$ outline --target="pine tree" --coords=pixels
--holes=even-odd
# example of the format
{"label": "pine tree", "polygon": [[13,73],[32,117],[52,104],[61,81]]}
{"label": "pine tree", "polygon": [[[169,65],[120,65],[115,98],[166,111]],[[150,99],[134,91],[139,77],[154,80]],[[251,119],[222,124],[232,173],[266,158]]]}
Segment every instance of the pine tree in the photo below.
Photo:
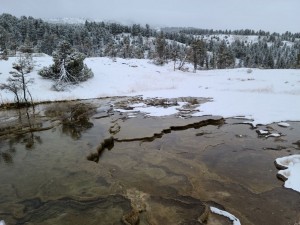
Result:
{"label": "pine tree", "polygon": [[[57,46],[60,40],[65,40],[69,42],[73,48],[86,55],[90,56],[129,57],[127,58],[136,57],[140,58],[147,54],[151,59],[155,58],[158,64],[162,64],[168,60],[174,58],[173,47],[168,44],[174,41],[182,43],[185,47],[190,48],[195,40],[195,35],[209,35],[205,41],[208,54],[201,60],[199,59],[196,67],[212,67],[225,68],[234,66],[234,61],[235,57],[240,60],[239,66],[244,66],[266,68],[294,68],[299,67],[299,62],[298,57],[300,46],[299,40],[300,36],[299,32],[293,35],[290,31],[280,35],[276,33],[271,34],[268,32],[260,31],[256,32],[248,29],[244,30],[230,31],[198,29],[163,28],[163,37],[148,25],[144,27],[138,24],[129,27],[117,23],[91,22],[86,21],[86,24],[53,24],[29,17],[25,17],[17,18],[8,14],[2,14],[0,17],[0,49],[7,49],[7,52],[11,55],[15,54],[18,49],[24,52],[42,52],[51,55]],[[227,43],[227,46],[223,46],[226,51],[222,52],[221,44],[222,38],[218,35],[212,36],[215,34],[226,34],[241,35],[259,35],[258,42],[237,40],[232,43]],[[124,47],[124,43],[120,37],[122,33],[131,33],[131,38],[135,41],[130,44],[130,53],[126,52],[127,47]],[[286,45],[283,41],[292,41],[294,45]],[[212,52],[215,51],[215,60],[212,60]],[[155,37],[157,43],[151,43],[154,39],[149,37]],[[266,56],[273,59],[274,65]],[[188,59],[192,62],[191,55]],[[270,50],[270,56],[267,55]]]}
{"label": "pine tree", "polygon": [[213,69],[217,68],[216,67],[216,54],[214,50],[213,49],[212,56],[210,59],[210,67]]}
{"label": "pine tree", "polygon": [[219,69],[223,69],[228,68],[234,66],[234,58],[233,54],[229,48],[227,46],[225,41],[223,40],[220,45],[217,54],[217,68]]}
{"label": "pine tree", "polygon": [[141,28],[139,24],[133,24],[131,31],[132,36],[138,36],[141,32]]}
{"label": "pine tree", "polygon": [[300,68],[300,53],[298,53],[297,58],[297,62],[296,67],[299,68]]}
{"label": "pine tree", "polygon": [[126,58],[131,58],[131,49],[130,40],[128,36],[125,36],[123,39],[123,45],[121,51],[121,57]]}
{"label": "pine tree", "polygon": [[272,52],[268,52],[265,58],[264,63],[265,67],[270,69],[274,69],[274,59],[272,54],[270,53]]}
{"label": "pine tree", "polygon": [[205,60],[207,65],[207,56],[206,45],[204,41],[202,40],[195,40],[191,45],[191,60],[193,63],[194,67],[194,71],[195,73],[198,65],[202,67],[204,66],[204,64]]}
{"label": "pine tree", "polygon": [[56,80],[56,84],[53,86],[57,90],[64,90],[66,86],[80,82],[84,81],[92,77],[93,75],[92,71],[84,64],[85,55],[76,51],[77,50],[73,49],[69,42],[65,41],[61,41],[56,50],[52,53],[54,64],[49,67],[45,67],[38,73],[43,77]]}
{"label": "pine tree", "polygon": [[151,32],[149,24],[146,24],[145,37],[148,38],[150,37],[151,33]]}
{"label": "pine tree", "polygon": [[2,52],[0,49],[0,60],[8,60],[8,53],[7,49],[4,49]]}
{"label": "pine tree", "polygon": [[30,42],[29,36],[26,36],[26,38],[23,45],[19,47],[21,48],[19,50],[23,53],[33,53],[33,46],[32,42]]}
{"label": "pine tree", "polygon": [[165,54],[166,44],[165,37],[163,32],[160,32],[160,33],[156,39],[155,44],[156,53],[157,55],[156,60],[156,64],[161,65],[163,65],[165,62]]}

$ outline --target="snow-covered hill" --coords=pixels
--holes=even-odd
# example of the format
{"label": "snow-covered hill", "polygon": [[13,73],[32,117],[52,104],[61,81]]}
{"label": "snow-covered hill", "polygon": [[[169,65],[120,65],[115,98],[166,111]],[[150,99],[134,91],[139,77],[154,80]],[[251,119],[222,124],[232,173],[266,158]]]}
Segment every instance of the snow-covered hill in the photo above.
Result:
{"label": "snow-covered hill", "polygon": [[234,42],[238,40],[245,43],[257,43],[261,37],[260,37],[257,35],[231,35],[221,34],[218,34],[214,35],[195,35],[195,37],[209,41],[211,40],[216,41],[223,41],[223,40],[227,42],[228,44],[232,44]]}
{"label": "snow-covered hill", "polygon": [[94,21],[87,18],[49,18],[51,19],[47,18],[43,20],[50,23],[59,24],[84,24],[86,20],[87,21]]}
{"label": "snow-covered hill", "polygon": [[[173,71],[173,62],[163,66],[157,66],[148,60],[144,59],[122,59],[118,58],[114,61],[108,58],[88,58],[85,62],[93,71],[95,75],[92,79],[73,87],[66,91],[62,92],[57,92],[52,90],[53,81],[44,79],[37,74],[37,71],[43,67],[52,64],[52,57],[35,57],[36,70],[28,75],[34,79],[34,83],[29,88],[35,101],[83,99],[111,96],[130,96],[141,95],[145,98],[162,97],[160,98],[193,97],[208,97],[214,100],[204,104],[199,107],[200,112],[194,114],[195,116],[208,115],[220,115],[226,117],[242,116],[249,119],[252,119],[254,124],[264,124],[289,120],[296,121],[300,121],[300,70],[262,70],[256,69],[250,70],[245,68],[237,69],[216,70],[191,72]],[[11,65],[17,59],[12,57],[7,61],[0,61],[0,83],[4,83],[8,77],[11,70]],[[3,103],[13,101],[13,94],[1,91],[0,98]],[[192,71],[192,65],[189,70]]]}
{"label": "snow-covered hill", "polygon": [[[202,39],[209,43],[209,41],[219,42],[224,41],[229,45],[237,41],[239,41],[242,43],[249,44],[253,44],[258,43],[258,42],[263,40],[267,41],[268,38],[266,36],[252,35],[242,35],[228,34],[230,35],[224,34],[215,34],[213,35],[194,35],[195,38]],[[296,43],[295,42],[287,41],[282,41],[282,45],[292,46]],[[268,44],[268,46],[272,46],[275,43],[271,42],[267,42]]]}

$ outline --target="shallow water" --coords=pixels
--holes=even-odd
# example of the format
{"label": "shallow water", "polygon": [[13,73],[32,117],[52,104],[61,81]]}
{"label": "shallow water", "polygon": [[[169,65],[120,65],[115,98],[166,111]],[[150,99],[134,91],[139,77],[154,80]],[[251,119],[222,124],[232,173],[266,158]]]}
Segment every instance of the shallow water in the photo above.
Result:
{"label": "shallow water", "polygon": [[[292,144],[299,140],[300,123],[290,121],[291,127],[282,128],[273,123],[269,127],[286,135],[279,138],[270,138],[258,137],[256,130],[236,119],[228,119],[224,122],[220,117],[210,117],[182,119],[173,116],[162,118],[146,118],[139,114],[136,118],[130,118],[126,115],[110,111],[110,105],[118,99],[104,99],[83,102],[79,107],[77,103],[59,103],[37,107],[34,119],[30,111],[30,122],[26,121],[26,114],[22,112],[23,117],[21,128],[13,129],[13,124],[19,124],[19,112],[1,112],[2,126],[11,130],[0,136],[0,218],[10,224],[122,224],[121,219],[139,217],[139,224],[199,224],[199,217],[204,214],[206,204],[222,207],[240,219],[243,225],[264,225],[268,224],[293,225],[300,221],[300,193],[282,188],[283,182],[276,178],[277,169],[273,166],[275,158],[299,152],[299,146]],[[207,224],[231,224],[227,219],[210,214]],[[87,112],[84,116],[71,113],[70,108],[74,109],[74,105]],[[108,147],[100,144],[112,135],[115,142]],[[87,160],[91,154],[98,156],[97,162]],[[16,120],[10,119],[11,115],[15,115]]]}

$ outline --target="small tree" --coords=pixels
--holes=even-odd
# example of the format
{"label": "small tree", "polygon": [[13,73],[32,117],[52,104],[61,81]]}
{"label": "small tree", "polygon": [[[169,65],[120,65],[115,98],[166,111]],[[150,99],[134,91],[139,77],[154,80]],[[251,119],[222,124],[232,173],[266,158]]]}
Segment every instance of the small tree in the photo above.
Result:
{"label": "small tree", "polygon": [[83,62],[85,58],[85,55],[76,51],[76,50],[71,47],[71,44],[66,41],[61,41],[56,50],[52,53],[54,64],[49,67],[45,67],[39,71],[39,75],[45,78],[52,79],[56,81],[54,88],[59,91],[64,90],[68,85],[72,84],[76,84],[80,82],[84,81],[92,77],[93,73]]}
{"label": "small tree", "polygon": [[296,67],[299,68],[300,68],[300,53],[298,53],[297,58],[297,63]]}
{"label": "small tree", "polygon": [[21,101],[20,100],[19,93],[21,89],[20,84],[17,82],[11,77],[10,76],[7,80],[7,83],[1,84],[0,85],[0,90],[5,90],[14,94],[14,98],[15,98],[14,100],[17,104],[19,106]]}
{"label": "small tree", "polygon": [[33,43],[30,42],[28,35],[27,35],[25,39],[24,44],[20,46],[19,50],[23,53],[33,53]]}
{"label": "small tree", "polygon": [[7,49],[4,49],[2,52],[0,49],[0,60],[8,60],[8,53]]}
{"label": "small tree", "polygon": [[7,83],[3,84],[0,85],[0,89],[8,91],[14,94],[17,105],[20,106],[21,103],[26,103],[24,104],[29,105],[28,96],[30,97],[32,103],[32,97],[30,92],[28,88],[29,83],[33,83],[33,79],[27,79],[26,76],[28,74],[32,71],[34,67],[33,64],[32,59],[30,54],[26,54],[24,55],[20,55],[19,59],[14,63],[12,67],[15,70],[10,72],[11,76],[7,79]]}
{"label": "small tree", "polygon": [[165,37],[163,32],[160,32],[160,33],[156,39],[155,44],[155,48],[157,57],[156,58],[155,63],[159,65],[163,65],[165,62],[165,56],[166,42]]}
{"label": "small tree", "polygon": [[232,52],[227,46],[225,41],[223,40],[221,43],[217,52],[217,65],[218,69],[222,69],[229,68],[234,66],[235,60],[234,56]]}
{"label": "small tree", "polygon": [[199,64],[202,68],[204,65],[204,61],[205,61],[207,57],[206,45],[204,41],[202,40],[195,40],[191,45],[191,60],[194,66],[194,71],[195,73]]}

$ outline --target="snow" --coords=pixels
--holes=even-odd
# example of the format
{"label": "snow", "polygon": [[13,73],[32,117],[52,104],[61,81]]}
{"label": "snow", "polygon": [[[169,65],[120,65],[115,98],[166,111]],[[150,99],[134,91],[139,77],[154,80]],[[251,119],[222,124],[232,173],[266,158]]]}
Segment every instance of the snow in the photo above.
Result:
{"label": "snow", "polygon": [[280,133],[271,133],[270,131],[266,130],[257,130],[256,132],[260,135],[266,137],[266,138],[273,137],[280,137],[283,135]]}
{"label": "snow", "polygon": [[6,225],[4,221],[5,220],[0,220],[0,225]]}
{"label": "snow", "polygon": [[292,156],[288,156],[276,159],[276,164],[285,168],[287,169],[281,170],[277,173],[287,179],[285,182],[284,187],[292,189],[298,192],[300,192],[300,155],[290,155]]}
{"label": "snow", "polygon": [[238,218],[237,218],[233,215],[227,212],[214,207],[210,207],[211,212],[216,214],[229,218],[232,222],[233,220],[233,225],[241,225],[241,224]]}
{"label": "snow", "polygon": [[136,108],[139,107],[146,107],[146,104],[144,103],[138,103],[130,105],[130,107]]}
{"label": "snow", "polygon": [[249,43],[258,43],[259,41],[259,36],[257,35],[231,35],[221,34],[218,34],[214,35],[210,35],[203,38],[209,40],[214,40],[214,41],[218,40],[220,41],[224,40],[230,44],[238,40],[242,42]]}
{"label": "snow", "polygon": [[[155,117],[159,117],[166,116],[178,113],[179,111],[185,103],[183,102],[178,102],[178,106],[164,107],[147,106],[146,104],[142,103],[133,104],[128,107],[132,107],[134,109],[129,110],[119,109],[115,109],[116,111],[130,113],[139,112],[147,114],[148,116]],[[129,117],[131,117],[130,114]]]}
{"label": "snow", "polygon": [[59,24],[84,24],[85,22],[86,21],[93,22],[95,21],[88,18],[49,18],[51,19],[47,18],[43,18],[43,20],[50,23]]}
{"label": "snow", "polygon": [[144,107],[136,107],[135,110],[148,114],[150,116],[166,116],[178,113],[178,110],[186,103],[182,102],[178,102],[178,106],[164,107],[156,107],[152,106],[148,107],[142,106]]}
{"label": "snow", "polygon": [[261,135],[265,135],[269,134],[269,131],[265,130],[258,130],[258,133]]}
{"label": "snow", "polygon": [[143,108],[134,108],[137,110],[141,112],[143,112],[149,115],[150,116],[166,116],[170,115],[175,114],[179,111],[177,111],[178,106],[174,106],[166,108],[162,107],[163,108],[159,107],[160,108],[152,106],[151,107]]}
{"label": "snow", "polygon": [[279,125],[277,126],[286,127],[290,127],[290,124],[289,124],[285,122],[281,122],[277,124]]}
{"label": "snow", "polygon": [[280,137],[282,135],[278,133],[272,133],[268,135],[267,134],[266,138],[271,137]]}
{"label": "snow", "polygon": [[[252,69],[252,73],[247,73],[248,68],[202,71],[192,72],[173,71],[173,64],[172,62],[163,66],[157,66],[146,59],[122,59],[118,58],[114,61],[108,58],[86,58],[85,63],[94,71],[94,77],[78,85],[71,87],[66,91],[62,92],[53,91],[51,88],[55,82],[50,80],[44,79],[37,74],[37,71],[43,67],[52,64],[52,58],[48,56],[44,57],[35,57],[36,65],[35,71],[28,75],[33,78],[35,82],[29,88],[35,101],[85,99],[112,96],[143,96],[143,98],[156,98],[199,97],[212,98],[212,101],[201,105],[196,109],[200,112],[193,113],[194,116],[210,115],[218,115],[226,118],[231,117],[242,116],[246,119],[252,120],[253,125],[262,124],[269,124],[274,122],[287,121],[300,121],[300,70],[268,70]],[[135,106],[137,110],[142,110],[150,115],[164,115],[176,113],[179,107],[160,108],[154,107],[149,107],[145,108],[142,106]],[[6,82],[12,64],[16,59],[12,57],[7,61],[0,61],[0,83]],[[9,102],[13,101],[13,94],[1,91],[0,96],[0,102]],[[186,65],[191,71],[192,71],[192,65]],[[158,113],[159,109],[164,112]]]}

